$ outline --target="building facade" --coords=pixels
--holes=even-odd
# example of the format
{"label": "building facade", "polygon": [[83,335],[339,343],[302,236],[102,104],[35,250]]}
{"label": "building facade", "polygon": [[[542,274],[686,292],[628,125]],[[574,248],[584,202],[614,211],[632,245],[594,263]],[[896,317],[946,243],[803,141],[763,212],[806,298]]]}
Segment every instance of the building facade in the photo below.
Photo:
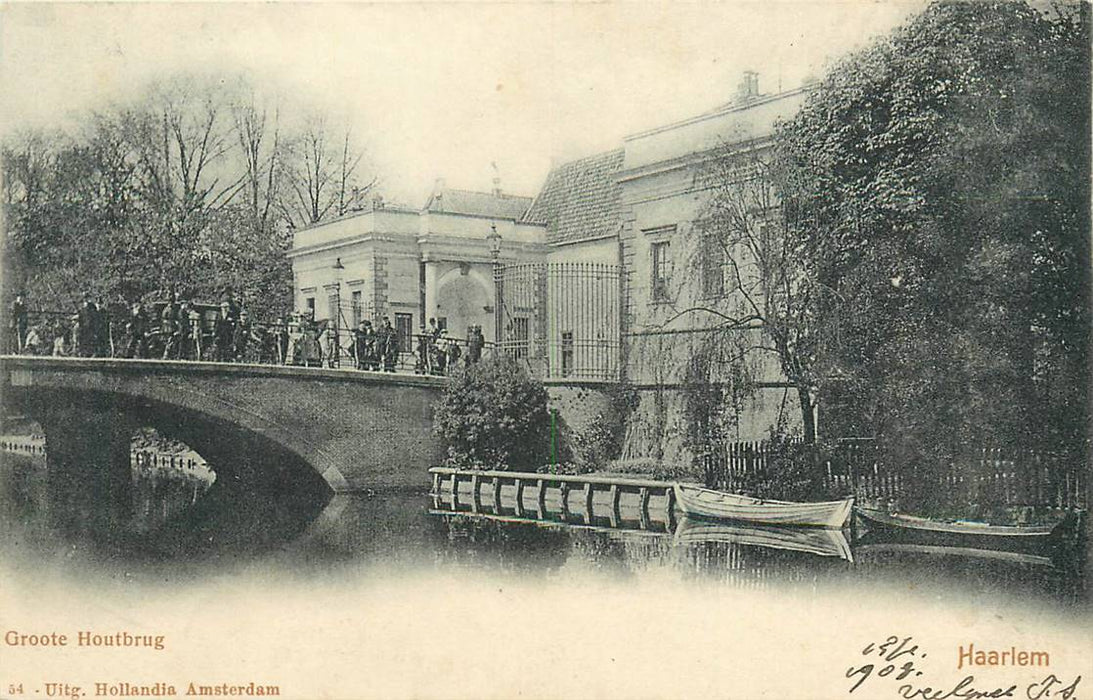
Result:
{"label": "building facade", "polygon": [[[705,114],[629,136],[621,147],[553,167],[535,198],[437,188],[422,209],[376,208],[296,232],[292,252],[297,309],[314,309],[317,318],[331,318],[339,304],[351,318],[390,316],[400,330],[419,328],[434,316],[459,338],[469,325],[482,325],[484,334],[545,379],[564,381],[625,381],[639,391],[641,402],[627,438],[626,456],[671,460],[688,458],[688,387],[695,378],[696,358],[708,359],[702,378],[726,386],[741,382],[724,360],[732,349],[761,344],[763,330],[757,325],[728,336],[720,330],[721,318],[707,309],[732,307],[739,292],[728,277],[725,261],[703,253],[695,225],[710,195],[702,176],[704,165],[725,149],[762,150],[768,143],[778,120],[793,116],[809,93],[806,87],[770,95],[760,93],[757,74],[746,73],[733,100]],[[726,437],[754,441],[768,436],[772,425],[791,430],[801,423],[796,396],[772,353],[754,352],[746,357],[747,387]],[[500,235],[500,248],[495,257],[489,240]]]}
{"label": "building facade", "polygon": [[[402,351],[413,350],[412,336],[434,319],[454,337],[465,338],[469,327],[479,325],[488,339],[495,336],[494,266],[543,261],[546,256],[543,227],[520,222],[531,199],[496,193],[469,192],[438,187],[422,210],[374,203],[369,209],[296,231],[289,255],[293,268],[295,309],[319,320],[337,321],[340,328],[355,328],[362,319],[375,323],[387,317],[399,332]],[[491,248],[491,235],[501,241],[498,251]]]}
{"label": "building facade", "polygon": [[695,386],[710,381],[720,386],[723,395],[739,404],[733,418],[719,427],[727,440],[760,440],[769,437],[772,426],[791,433],[803,423],[794,386],[787,382],[773,352],[748,351],[742,362],[731,361],[734,354],[763,344],[761,324],[727,333],[722,330],[724,316],[716,313],[744,306],[726,259],[704,249],[696,224],[711,194],[703,176],[708,163],[728,152],[761,152],[768,146],[777,121],[794,115],[808,94],[806,87],[770,95],[760,93],[757,74],[747,73],[732,101],[705,114],[626,137],[621,148],[566,163],[553,169],[525,219],[545,225],[549,261],[593,259],[616,262],[623,280],[620,299],[621,375],[642,396],[636,418],[630,422],[624,456],[683,462],[691,451]]}

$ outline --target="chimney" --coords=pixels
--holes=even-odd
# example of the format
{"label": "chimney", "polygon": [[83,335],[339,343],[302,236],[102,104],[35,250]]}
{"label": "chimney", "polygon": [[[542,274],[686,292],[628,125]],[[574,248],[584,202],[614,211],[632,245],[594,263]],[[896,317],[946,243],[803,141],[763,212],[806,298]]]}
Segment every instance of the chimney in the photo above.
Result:
{"label": "chimney", "polygon": [[493,181],[493,196],[498,198],[502,196],[501,181],[498,168],[495,162],[490,162],[494,173]]}
{"label": "chimney", "polygon": [[736,97],[738,102],[745,103],[759,96],[759,77],[757,72],[751,70],[747,70],[743,72],[740,82],[737,87],[737,93]]}

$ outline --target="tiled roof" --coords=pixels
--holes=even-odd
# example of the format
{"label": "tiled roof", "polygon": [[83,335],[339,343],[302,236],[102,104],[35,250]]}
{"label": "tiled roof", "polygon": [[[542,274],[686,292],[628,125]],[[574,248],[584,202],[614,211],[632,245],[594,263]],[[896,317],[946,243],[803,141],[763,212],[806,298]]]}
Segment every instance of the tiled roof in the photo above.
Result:
{"label": "tiled roof", "polygon": [[521,219],[532,203],[532,197],[503,194],[499,194],[444,188],[433,193],[424,207],[426,211],[462,214],[492,218],[515,220]]}
{"label": "tiled roof", "polygon": [[523,221],[547,225],[547,243],[568,242],[604,236],[615,232],[620,216],[621,189],[614,178],[623,163],[624,149],[618,149],[569,162],[552,169],[540,193],[525,216]]}

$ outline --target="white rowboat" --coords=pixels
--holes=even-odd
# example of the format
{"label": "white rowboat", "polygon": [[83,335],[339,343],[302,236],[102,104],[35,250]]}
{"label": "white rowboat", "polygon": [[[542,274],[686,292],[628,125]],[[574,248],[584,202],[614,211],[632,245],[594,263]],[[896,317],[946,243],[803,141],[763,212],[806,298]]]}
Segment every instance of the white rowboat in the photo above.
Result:
{"label": "white rowboat", "polygon": [[844,527],[853,507],[853,496],[837,501],[807,503],[760,499],[677,483],[674,488],[677,500],[684,513],[694,517],[751,522],[769,525],[806,526],[840,529]]}

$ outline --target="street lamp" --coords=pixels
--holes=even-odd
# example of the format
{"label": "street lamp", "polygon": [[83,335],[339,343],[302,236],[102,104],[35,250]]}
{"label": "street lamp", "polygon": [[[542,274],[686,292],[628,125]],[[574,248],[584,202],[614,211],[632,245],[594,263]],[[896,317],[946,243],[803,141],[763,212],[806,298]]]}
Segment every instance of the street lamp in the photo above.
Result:
{"label": "street lamp", "polygon": [[333,339],[331,351],[333,355],[330,359],[332,367],[340,367],[340,332],[339,334],[341,312],[340,295],[340,289],[342,277],[345,268],[338,256],[332,268],[335,272],[334,316],[333,320],[334,324]]}
{"label": "street lamp", "polygon": [[495,344],[499,345],[501,341],[502,323],[503,289],[502,271],[499,258],[501,250],[502,238],[498,232],[495,222],[491,222],[491,231],[486,238],[490,251],[491,256],[495,288],[494,312],[495,318]]}

